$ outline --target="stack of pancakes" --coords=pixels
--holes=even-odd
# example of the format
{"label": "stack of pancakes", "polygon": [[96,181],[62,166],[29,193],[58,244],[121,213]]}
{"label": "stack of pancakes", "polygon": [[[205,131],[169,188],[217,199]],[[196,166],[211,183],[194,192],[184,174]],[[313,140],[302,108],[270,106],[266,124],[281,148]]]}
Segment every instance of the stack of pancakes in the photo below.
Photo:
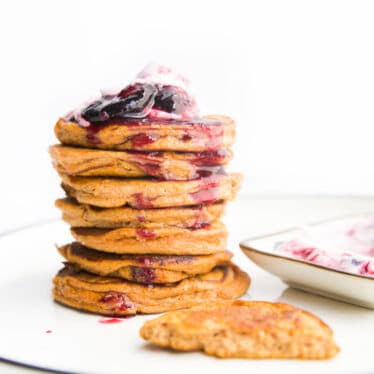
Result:
{"label": "stack of pancakes", "polygon": [[55,277],[53,294],[56,301],[75,308],[105,315],[123,316],[136,313],[154,313],[190,307],[203,302],[237,298],[245,292],[249,285],[249,277],[230,261],[232,254],[226,250],[227,231],[220,219],[224,212],[225,202],[235,196],[241,181],[241,175],[225,173],[224,167],[233,156],[229,148],[234,141],[235,124],[229,117],[211,116],[203,119],[186,122],[143,119],[134,123],[130,120],[124,123],[109,122],[99,126],[84,127],[71,119],[60,119],[55,126],[55,133],[62,145],[51,146],[50,151],[54,166],[62,179],[62,186],[68,197],[56,201],[56,205],[62,212],[63,218],[71,227],[71,232],[76,241],[58,248],[60,253],[67,261],[64,268]]}

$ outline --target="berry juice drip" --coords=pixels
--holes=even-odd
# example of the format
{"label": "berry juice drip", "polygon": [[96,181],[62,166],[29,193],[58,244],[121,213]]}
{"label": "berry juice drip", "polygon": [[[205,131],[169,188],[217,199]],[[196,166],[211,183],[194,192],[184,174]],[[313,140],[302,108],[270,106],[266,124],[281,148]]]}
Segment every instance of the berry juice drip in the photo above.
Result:
{"label": "berry juice drip", "polygon": [[205,229],[209,228],[211,226],[211,222],[207,220],[206,219],[203,210],[203,206],[201,205],[199,205],[196,210],[195,219],[195,220],[192,226],[186,227],[192,230]]}
{"label": "berry juice drip", "polygon": [[210,177],[202,179],[199,188],[196,192],[190,193],[190,195],[196,203],[200,204],[205,203],[212,203],[218,201],[219,191],[219,186],[220,174],[215,174]]}
{"label": "berry juice drip", "polygon": [[210,152],[198,152],[194,154],[193,153],[193,158],[191,161],[194,165],[201,166],[213,166],[221,164],[225,159],[227,156],[227,151],[224,149],[219,149],[221,150]]}
{"label": "berry juice drip", "polygon": [[137,229],[136,230],[136,235],[141,238],[144,239],[155,239],[157,237],[156,233],[152,230],[148,230],[140,228],[139,228]]}
{"label": "berry juice drip", "polygon": [[101,302],[109,305],[110,309],[113,313],[126,311],[130,309],[133,309],[134,307],[133,303],[129,301],[126,295],[121,293],[116,292],[112,292],[103,296],[99,301]]}
{"label": "berry juice drip", "polygon": [[176,256],[170,255],[140,255],[142,256],[138,256],[136,260],[139,265],[139,266],[143,266],[145,267],[153,265],[159,265],[182,264],[189,264],[195,261],[195,257],[190,255],[180,255]]}
{"label": "berry juice drip", "polygon": [[147,284],[152,284],[155,282],[156,278],[156,274],[154,269],[153,268],[141,267],[130,267],[131,271],[132,278],[137,282]]}
{"label": "berry juice drip", "polygon": [[185,134],[183,136],[181,140],[185,142],[189,142],[196,143],[200,144],[210,151],[216,151],[222,148],[222,142],[224,134],[224,127],[223,123],[215,121],[214,122],[204,121],[191,121],[189,124],[190,128],[185,130]]}
{"label": "berry juice drip", "polygon": [[143,195],[142,193],[136,193],[132,195],[133,199],[131,206],[137,209],[146,209],[153,208],[153,205],[151,200]]}
{"label": "berry juice drip", "polygon": [[[188,179],[197,179],[203,177],[207,177],[213,174],[224,174],[225,172],[222,165],[220,165],[226,157],[226,152],[224,149],[223,151],[190,153],[186,154],[186,158],[185,163],[188,164],[190,174]],[[179,180],[180,178],[176,177],[172,171],[163,169],[163,164],[169,162],[163,152],[146,152],[132,151],[132,163],[140,169],[146,174],[162,180]]]}

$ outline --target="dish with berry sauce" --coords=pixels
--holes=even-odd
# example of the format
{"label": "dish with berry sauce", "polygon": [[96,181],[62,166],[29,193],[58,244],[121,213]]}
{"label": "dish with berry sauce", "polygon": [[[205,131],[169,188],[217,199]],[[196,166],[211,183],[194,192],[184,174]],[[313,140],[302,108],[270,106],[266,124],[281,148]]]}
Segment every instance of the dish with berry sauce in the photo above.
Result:
{"label": "dish with berry sauce", "polygon": [[292,287],[373,309],[374,309],[374,214],[370,213],[326,221],[246,240],[240,243],[240,247],[248,258],[267,271],[275,275]]}

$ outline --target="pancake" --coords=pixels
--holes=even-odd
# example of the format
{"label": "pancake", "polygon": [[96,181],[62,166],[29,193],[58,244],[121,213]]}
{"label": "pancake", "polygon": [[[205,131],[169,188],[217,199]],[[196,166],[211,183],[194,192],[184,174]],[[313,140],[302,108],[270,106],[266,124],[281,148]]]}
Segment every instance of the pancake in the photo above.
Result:
{"label": "pancake", "polygon": [[196,179],[203,175],[216,173],[222,165],[227,164],[232,157],[232,152],[228,150],[222,150],[214,152],[185,153],[169,152],[145,152],[123,151],[112,151],[82,148],[57,145],[52,145],[49,150],[55,168],[59,173],[74,176],[94,176],[125,177],[129,178],[150,176],[165,180],[187,180]]}
{"label": "pancake", "polygon": [[58,273],[54,279],[53,297],[56,301],[77,309],[104,315],[119,316],[132,315],[136,313],[157,313],[190,307],[209,301],[234,299],[245,293],[250,283],[249,276],[234,265],[230,264],[222,267],[217,267],[208,273],[183,280],[179,282],[166,285],[156,285],[152,286],[129,282],[116,278],[96,276],[80,270],[72,265],[68,265]]}
{"label": "pancake", "polygon": [[79,146],[87,148],[93,148],[118,150],[175,151],[192,152],[215,151],[223,148],[227,148],[233,144],[235,136],[235,122],[227,116],[211,115],[192,122],[163,120],[152,120],[148,119],[138,120],[128,120],[124,123],[107,123],[103,125],[90,126],[86,128],[79,125],[75,122],[68,121],[61,118],[57,122],[55,126],[55,132],[56,136],[61,143],[68,145]]}
{"label": "pancake", "polygon": [[184,207],[144,209],[142,210],[126,207],[110,208],[100,208],[84,204],[80,204],[71,198],[57,199],[55,204],[62,212],[63,220],[73,227],[86,227],[109,228],[130,227],[150,229],[160,227],[170,227],[193,228],[205,227],[222,217],[225,207],[225,203],[218,203],[203,205]]}
{"label": "pancake", "polygon": [[232,256],[230,252],[226,251],[218,252],[211,255],[196,256],[186,255],[182,256],[168,255],[122,255],[99,252],[92,249],[88,248],[77,242],[74,242],[58,248],[61,255],[69,262],[79,266],[83,270],[97,275],[121,278],[140,283],[173,283],[197,274],[207,273],[217,266],[227,264]]}
{"label": "pancake", "polygon": [[288,304],[257,301],[233,301],[235,302],[204,304],[192,309],[167,313],[153,320],[147,321],[140,330],[141,337],[156,345],[182,351],[192,351],[201,350],[210,355],[222,358],[289,358],[312,359],[327,359],[336,355],[339,349],[334,342],[332,330],[318,318],[312,314]]}
{"label": "pancake", "polygon": [[128,205],[134,208],[140,209],[170,207],[192,205],[197,205],[205,203],[211,203],[222,200],[229,200],[234,198],[240,186],[242,178],[240,174],[231,173],[227,175],[219,174],[215,174],[209,177],[188,181],[160,181],[149,179],[126,179],[94,177],[74,177],[65,175],[61,175],[63,182],[62,186],[67,194],[82,203],[106,208],[117,207]]}
{"label": "pancake", "polygon": [[200,255],[211,254],[225,250],[226,246],[227,233],[225,225],[221,222],[217,221],[208,227],[194,230],[176,227],[156,228],[151,230],[131,228],[104,229],[90,228],[72,228],[71,232],[74,238],[85,246],[98,250],[111,253],[128,254],[162,254],[185,255]]}

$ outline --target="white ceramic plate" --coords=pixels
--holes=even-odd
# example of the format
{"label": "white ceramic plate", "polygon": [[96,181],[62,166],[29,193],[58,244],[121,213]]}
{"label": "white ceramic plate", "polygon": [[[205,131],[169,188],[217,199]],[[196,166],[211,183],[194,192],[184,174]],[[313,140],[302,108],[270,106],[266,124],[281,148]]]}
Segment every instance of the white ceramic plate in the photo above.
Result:
{"label": "white ceramic plate", "polygon": [[[198,353],[177,353],[150,346],[141,339],[138,332],[144,321],[155,316],[138,316],[116,324],[100,324],[98,316],[79,312],[54,303],[51,297],[51,279],[62,265],[53,243],[66,243],[69,239],[67,226],[61,222],[53,222],[32,227],[0,237],[0,298],[0,357],[11,361],[43,368],[76,373],[176,373],[181,374],[188,373],[213,372],[217,374],[226,374],[231,372],[247,374],[253,372],[257,374],[266,373],[333,373],[372,372],[371,344],[374,333],[374,313],[368,310],[290,289],[277,279],[251,264],[238,250],[234,260],[253,277],[250,293],[243,298],[260,299],[288,302],[317,314],[334,329],[337,341],[343,351],[335,358],[328,361],[266,360],[220,360]],[[230,248],[235,252],[234,244],[247,228],[236,223],[236,214],[231,214],[233,220],[229,222],[232,244]],[[0,373],[7,367],[0,363]],[[358,331],[358,325],[365,327]]]}
{"label": "white ceramic plate", "polygon": [[[249,259],[267,271],[277,276],[284,282],[292,287],[346,302],[374,309],[374,278],[367,277],[325,267],[324,266],[289,257],[278,252],[274,249],[278,243],[295,239],[299,234],[299,229],[294,228],[278,233],[276,233],[248,239],[240,243],[240,247]],[[318,234],[319,229],[325,231],[340,225],[349,225],[357,220],[366,216],[366,215],[351,216],[338,219],[325,221],[310,225],[308,226]]]}

